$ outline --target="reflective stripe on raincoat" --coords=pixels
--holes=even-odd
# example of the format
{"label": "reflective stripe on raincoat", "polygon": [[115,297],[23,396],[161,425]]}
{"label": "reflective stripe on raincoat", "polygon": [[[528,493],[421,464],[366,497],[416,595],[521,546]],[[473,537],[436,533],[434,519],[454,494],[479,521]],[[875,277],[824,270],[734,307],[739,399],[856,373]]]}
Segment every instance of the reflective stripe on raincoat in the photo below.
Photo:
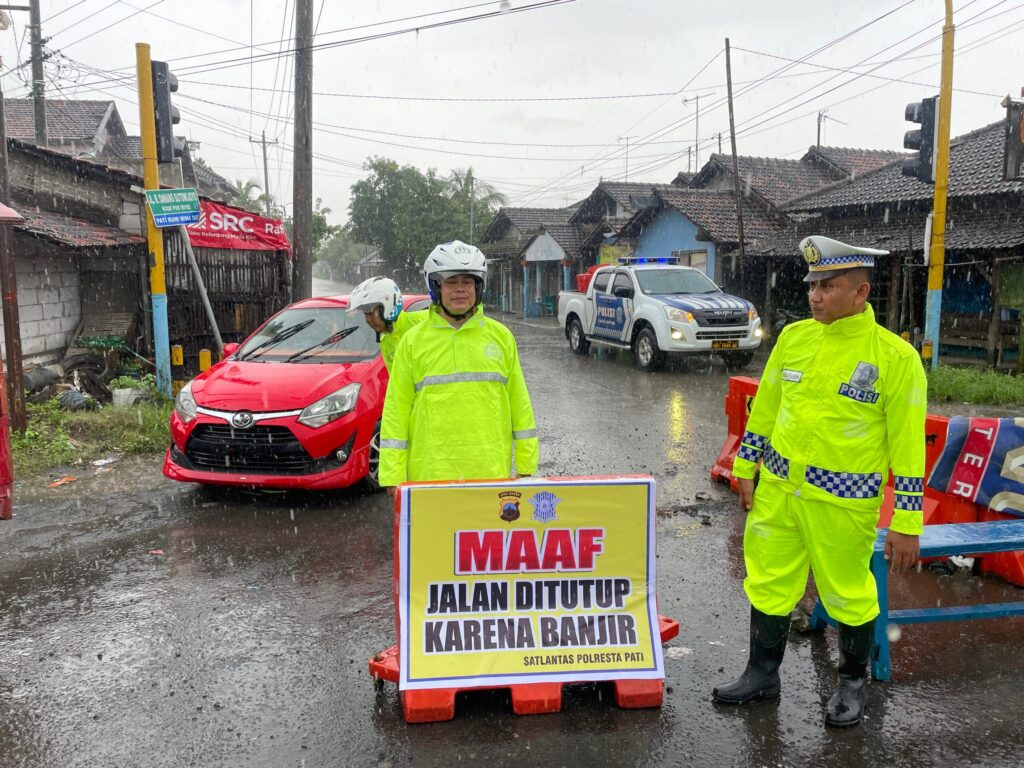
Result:
{"label": "reflective stripe on raincoat", "polygon": [[534,417],[514,337],[504,325],[484,316],[482,306],[457,330],[440,315],[436,307],[431,307],[426,320],[407,332],[399,344],[386,395],[381,432],[380,484],[389,487],[407,481],[501,479],[511,478],[514,443],[516,470],[519,475],[535,474],[538,463],[538,445]]}

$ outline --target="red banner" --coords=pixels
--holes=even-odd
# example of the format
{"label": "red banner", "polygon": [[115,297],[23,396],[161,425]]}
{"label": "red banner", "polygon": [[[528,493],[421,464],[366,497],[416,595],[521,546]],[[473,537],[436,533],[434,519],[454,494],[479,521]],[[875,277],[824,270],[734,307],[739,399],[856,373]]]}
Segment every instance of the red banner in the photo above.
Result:
{"label": "red banner", "polygon": [[206,200],[200,200],[201,213],[199,222],[187,227],[192,247],[223,248],[249,250],[284,250],[291,254],[291,248],[282,221],[263,217],[257,214]]}

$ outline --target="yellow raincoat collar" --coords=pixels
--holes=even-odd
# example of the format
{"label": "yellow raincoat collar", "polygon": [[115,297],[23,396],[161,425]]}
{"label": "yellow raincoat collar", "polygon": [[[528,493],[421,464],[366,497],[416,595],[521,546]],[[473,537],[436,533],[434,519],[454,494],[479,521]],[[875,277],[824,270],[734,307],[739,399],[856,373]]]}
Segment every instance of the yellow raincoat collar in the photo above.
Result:
{"label": "yellow raincoat collar", "polygon": [[855,336],[868,332],[875,324],[875,315],[871,303],[866,303],[865,308],[861,313],[840,319],[824,326],[824,333],[829,335],[848,336]]}
{"label": "yellow raincoat collar", "polygon": [[471,325],[483,326],[484,322],[483,309],[483,304],[477,305],[474,314],[468,318],[464,324],[458,329],[454,328],[440,313],[440,309],[436,304],[432,304],[429,309],[429,321],[433,326],[450,328],[456,331]]}

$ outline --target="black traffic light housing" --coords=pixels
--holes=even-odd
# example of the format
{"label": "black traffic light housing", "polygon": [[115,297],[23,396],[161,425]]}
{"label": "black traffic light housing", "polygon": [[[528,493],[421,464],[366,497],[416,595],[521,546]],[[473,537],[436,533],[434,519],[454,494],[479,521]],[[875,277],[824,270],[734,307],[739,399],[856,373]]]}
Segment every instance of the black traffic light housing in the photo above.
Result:
{"label": "black traffic light housing", "polygon": [[171,72],[166,62],[152,61],[151,65],[154,103],[157,155],[158,163],[170,163],[184,153],[184,142],[176,142],[174,135],[174,126],[180,122],[180,112],[171,104],[171,93],[177,92],[178,88],[177,78]]}
{"label": "black traffic light housing", "polygon": [[917,178],[923,182],[935,183],[935,154],[938,132],[938,113],[939,97],[935,96],[918,102],[907,104],[905,111],[905,119],[910,122],[919,124],[921,129],[906,131],[903,144],[906,149],[918,150],[918,156],[904,159],[902,163],[902,175]]}

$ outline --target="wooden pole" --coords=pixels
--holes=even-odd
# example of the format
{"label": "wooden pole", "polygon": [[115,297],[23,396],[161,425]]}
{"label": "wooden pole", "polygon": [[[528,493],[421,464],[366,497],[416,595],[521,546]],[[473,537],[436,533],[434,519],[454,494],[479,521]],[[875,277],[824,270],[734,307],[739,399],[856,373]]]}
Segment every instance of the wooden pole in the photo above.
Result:
{"label": "wooden pole", "polygon": [[991,283],[991,314],[990,314],[986,349],[988,366],[997,366],[999,362],[999,345],[1001,324],[1000,319],[1000,262],[993,256],[991,260],[991,269],[990,273]]}
{"label": "wooden pole", "polygon": [[293,300],[308,298],[312,295],[312,267],[314,258],[312,236],[313,197],[312,190],[312,64],[313,13],[312,0],[297,0],[295,8],[296,19],[293,172],[293,273],[292,290]]}
{"label": "wooden pole", "polygon": [[[26,429],[27,419],[24,393],[21,338],[15,256],[13,250],[13,226],[3,224],[0,228],[0,293],[2,297],[2,309],[7,372],[6,382],[11,428],[20,433]],[[0,91],[0,201],[10,206],[10,191],[7,144],[3,96]]]}
{"label": "wooden pole", "polygon": [[745,290],[745,252],[741,189],[738,165],[734,116],[731,68],[730,43],[727,37],[725,43],[725,48],[727,75],[728,105],[735,196],[736,200],[739,244],[739,259],[741,291]]}

